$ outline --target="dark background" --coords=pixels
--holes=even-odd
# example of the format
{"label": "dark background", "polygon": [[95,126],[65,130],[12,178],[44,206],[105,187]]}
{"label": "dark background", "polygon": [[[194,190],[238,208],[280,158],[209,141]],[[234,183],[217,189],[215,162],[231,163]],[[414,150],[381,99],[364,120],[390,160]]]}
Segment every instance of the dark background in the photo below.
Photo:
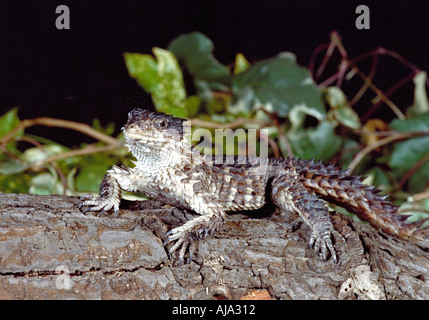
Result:
{"label": "dark background", "polygon": [[[429,70],[429,1],[402,0],[364,1],[285,0],[211,1],[168,1],[152,0],[130,1],[58,0],[10,1],[0,1],[0,115],[13,107],[20,106],[19,115],[21,119],[42,116],[48,116],[90,123],[95,116],[104,124],[115,121],[118,129],[122,125],[129,110],[134,107],[152,107],[150,98],[127,74],[122,55],[126,51],[133,52],[150,53],[153,46],[166,48],[172,39],[183,33],[199,31],[207,35],[215,44],[215,55],[220,62],[230,65],[234,60],[236,53],[241,52],[252,62],[273,56],[282,51],[290,51],[296,54],[300,64],[307,66],[313,52],[319,45],[329,42],[330,31],[337,30],[350,57],[355,57],[381,46],[397,52],[423,70]],[[382,57],[377,70],[377,84],[384,90],[411,72],[389,57]],[[371,30],[358,30],[355,26],[356,15],[355,10],[360,3],[370,7]],[[71,30],[56,30],[56,7],[62,4],[69,6],[71,17]],[[395,102],[404,110],[412,101],[412,83]],[[55,131],[57,142],[73,143],[75,132]],[[51,132],[46,128],[38,128],[33,132]],[[358,111],[362,114],[366,106],[360,106]]]}

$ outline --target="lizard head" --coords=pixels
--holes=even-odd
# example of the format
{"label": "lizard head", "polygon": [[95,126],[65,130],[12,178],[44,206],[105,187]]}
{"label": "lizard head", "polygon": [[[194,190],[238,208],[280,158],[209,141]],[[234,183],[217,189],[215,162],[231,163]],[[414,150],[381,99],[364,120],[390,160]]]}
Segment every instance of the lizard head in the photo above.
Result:
{"label": "lizard head", "polygon": [[128,146],[131,152],[139,161],[143,158],[161,152],[174,152],[179,150],[183,140],[184,132],[184,123],[187,119],[178,118],[161,113],[153,112],[136,108],[128,113],[128,120],[122,129]]}

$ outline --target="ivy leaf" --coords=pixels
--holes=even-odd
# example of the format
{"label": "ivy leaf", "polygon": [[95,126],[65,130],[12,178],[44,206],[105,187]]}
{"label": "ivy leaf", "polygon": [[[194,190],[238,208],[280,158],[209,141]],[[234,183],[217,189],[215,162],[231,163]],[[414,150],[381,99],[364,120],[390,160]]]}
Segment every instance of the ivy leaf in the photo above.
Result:
{"label": "ivy leaf", "polygon": [[287,136],[291,145],[294,155],[301,158],[308,159],[316,158],[323,161],[327,161],[333,157],[336,154],[340,147],[343,139],[336,135],[334,131],[335,125],[325,120],[320,122],[316,128],[303,129],[296,131],[289,132]]}
{"label": "ivy leaf", "polygon": [[[397,178],[401,177],[412,168],[424,157],[429,153],[429,136],[422,136],[408,139],[395,144],[389,163],[390,167],[394,170],[394,174]],[[410,119],[402,120],[394,119],[390,125],[392,129],[402,132],[412,132],[425,131],[429,130],[429,112],[426,112],[418,117]],[[421,191],[429,180],[429,161],[426,161],[411,177],[408,183],[410,193],[411,192],[417,192]]]}
{"label": "ivy leaf", "polygon": [[[13,108],[0,117],[0,138],[6,135],[16,127],[21,122],[17,115],[18,108]],[[10,152],[16,155],[20,154],[20,152],[16,146],[15,140],[12,140],[6,144],[5,148]],[[24,130],[19,130],[13,137],[20,137],[24,134]],[[0,162],[3,161],[6,157],[4,153],[0,152]]]}
{"label": "ivy leaf", "polygon": [[[17,115],[18,108],[14,108],[9,111],[5,113],[1,118],[0,116],[0,137],[4,136],[12,130],[19,124],[20,120]],[[21,133],[16,135],[22,135],[22,131]]]}
{"label": "ivy leaf", "polygon": [[38,162],[42,161],[51,156],[65,152],[69,150],[69,149],[63,146],[56,144],[52,144],[50,145],[45,145],[42,150],[42,148],[33,147],[26,150],[25,150],[20,159],[28,163],[34,164]]}
{"label": "ivy leaf", "polygon": [[388,175],[388,173],[384,170],[380,168],[376,167],[374,167],[367,171],[365,175],[366,177],[364,181],[365,184],[371,185],[375,185],[379,189],[387,191],[388,187],[389,189],[391,185]]}
{"label": "ivy leaf", "polygon": [[27,162],[25,162],[18,160],[13,159],[9,159],[5,161],[2,161],[0,168],[0,174],[3,175],[13,175],[24,171],[30,168],[31,164]]}
{"label": "ivy leaf", "polygon": [[[232,90],[238,102],[230,108],[230,112],[241,112],[250,113],[257,105],[264,104],[270,112],[277,112],[279,116],[286,117],[295,105],[304,105],[313,110],[315,117],[322,120],[325,116],[325,109],[321,99],[321,94],[311,78],[308,70],[296,63],[296,59],[294,55],[286,52],[282,53],[275,57],[257,62],[245,71],[232,78]],[[237,104],[241,105],[237,108]]]}
{"label": "ivy leaf", "polygon": [[429,130],[429,111],[416,118],[414,118],[403,120],[396,119],[391,122],[390,125],[391,128],[397,131],[404,132],[415,132]]}
{"label": "ivy leaf", "polygon": [[113,158],[107,153],[96,154],[90,155],[83,157],[81,162],[82,164],[76,177],[75,186],[77,191],[86,192],[98,192],[100,184],[107,170],[111,168],[115,164],[117,164],[117,159]]}
{"label": "ivy leaf", "polygon": [[213,42],[203,34],[198,32],[193,32],[191,33],[182,35],[173,40],[168,47],[168,48],[186,68],[193,77],[194,79],[203,80],[210,82],[216,82],[227,83],[230,76],[230,72],[228,68],[217,61],[213,54],[214,46]]}
{"label": "ivy leaf", "polygon": [[81,167],[77,176],[75,184],[76,186],[76,190],[84,192],[91,192],[95,193],[99,190],[100,184],[107,170],[111,167],[103,163],[102,165],[95,163],[89,163],[86,165]]}
{"label": "ivy leaf", "polygon": [[199,103],[199,98],[195,97],[191,97],[187,98],[182,72],[178,62],[174,54],[170,51],[155,47],[153,51],[155,58],[149,55],[134,53],[125,53],[124,58],[130,76],[136,79],[138,83],[146,92],[150,93],[156,110],[179,117],[186,117],[194,114],[198,111]]}
{"label": "ivy leaf", "polygon": [[330,107],[330,114],[332,118],[336,120],[343,125],[350,128],[354,129],[358,129],[361,125],[360,120],[358,115],[351,107],[345,95],[342,90],[337,87],[328,87],[323,90],[324,99]]}
{"label": "ivy leaf", "polygon": [[[1,192],[6,193],[29,193],[29,185],[32,178],[32,174],[23,172],[25,173],[10,175],[4,175],[0,173],[0,188]],[[0,170],[3,169],[3,162],[0,168]]]}
{"label": "ivy leaf", "polygon": [[[409,222],[425,220],[429,220],[429,198],[424,198],[424,199],[416,201],[412,200],[408,200],[407,202],[402,203],[400,207],[400,211],[406,212],[406,214],[410,216],[407,220]],[[429,226],[429,222],[425,221],[422,225],[422,229]]]}
{"label": "ivy leaf", "polygon": [[185,117],[187,114],[186,109],[184,109],[186,97],[186,92],[185,90],[182,72],[174,54],[169,51],[159,48],[154,48],[153,53],[157,59],[158,67],[158,74],[160,80],[156,89],[153,93],[152,96],[153,101],[157,110],[161,112],[172,114],[179,117]]}
{"label": "ivy leaf", "polygon": [[129,53],[124,53],[124,57],[127,69],[131,77],[137,80],[138,83],[146,92],[151,93],[155,91],[160,81],[158,71],[158,67],[155,58],[150,55],[145,54],[133,53]]}
{"label": "ivy leaf", "polygon": [[112,135],[114,132],[115,127],[115,123],[114,122],[110,123],[105,127],[103,127],[99,119],[98,118],[94,118],[96,119],[93,119],[92,128],[107,135]]}
{"label": "ivy leaf", "polygon": [[233,73],[235,75],[237,75],[247,70],[251,65],[248,61],[244,56],[243,54],[239,53],[236,56]]}
{"label": "ivy leaf", "polygon": [[63,188],[60,180],[54,170],[52,169],[50,173],[41,173],[34,177],[32,179],[30,184],[29,193],[41,195],[62,194]]}

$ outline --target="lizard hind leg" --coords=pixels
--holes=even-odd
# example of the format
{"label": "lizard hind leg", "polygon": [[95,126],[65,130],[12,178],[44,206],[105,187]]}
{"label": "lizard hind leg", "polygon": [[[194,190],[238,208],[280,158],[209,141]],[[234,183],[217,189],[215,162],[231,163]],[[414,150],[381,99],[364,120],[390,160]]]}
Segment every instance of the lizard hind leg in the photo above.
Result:
{"label": "lizard hind leg", "polygon": [[335,263],[338,261],[336,252],[332,240],[333,233],[337,233],[333,226],[329,212],[323,200],[318,198],[315,194],[305,188],[297,177],[293,175],[288,174],[276,177],[272,182],[272,199],[276,206],[285,211],[292,211],[298,213],[304,221],[312,230],[309,245],[312,248],[322,257],[324,261],[328,260],[329,254]]}
{"label": "lizard hind leg", "polygon": [[164,236],[165,240],[163,244],[164,246],[175,241],[174,245],[168,250],[168,255],[171,257],[174,252],[178,250],[178,261],[179,265],[182,265],[184,261],[184,257],[187,251],[189,251],[189,257],[187,261],[188,264],[191,260],[196,247],[197,241],[204,238],[220,229],[224,222],[226,215],[222,212],[214,212],[207,214],[195,218],[187,222],[183,225],[175,228],[167,232]]}

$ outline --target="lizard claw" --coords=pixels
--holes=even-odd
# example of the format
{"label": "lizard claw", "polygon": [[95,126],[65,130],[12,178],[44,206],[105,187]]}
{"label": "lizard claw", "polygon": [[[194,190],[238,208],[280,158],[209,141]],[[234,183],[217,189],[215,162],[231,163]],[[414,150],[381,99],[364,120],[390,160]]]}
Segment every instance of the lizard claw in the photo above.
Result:
{"label": "lizard claw", "polygon": [[104,207],[99,213],[97,216],[98,217],[102,216],[103,214],[106,210]]}
{"label": "lizard claw", "polygon": [[182,265],[185,259],[184,258],[186,251],[189,251],[189,257],[186,262],[186,264],[190,262],[193,256],[193,251],[195,250],[196,238],[192,233],[185,230],[184,228],[179,227],[169,231],[164,235],[164,239],[163,246],[175,241],[177,242],[167,251],[167,253],[170,259],[174,252],[180,248],[178,255],[178,266]]}
{"label": "lizard claw", "polygon": [[311,235],[309,243],[309,247],[313,249],[321,256],[324,261],[327,261],[330,254],[334,262],[335,263],[339,262],[338,261],[337,255],[331,238],[331,232],[327,231],[322,234],[319,234],[313,231]]}
{"label": "lizard claw", "polygon": [[167,232],[164,237],[165,240],[163,244],[164,246],[169,243],[176,241],[175,243],[168,251],[169,257],[178,249],[178,255],[179,265],[183,264],[185,253],[189,250],[189,256],[187,263],[191,261],[193,254],[196,250],[197,240],[203,239],[217,230],[218,230],[224,221],[224,217],[221,213],[217,217],[215,213],[210,216],[206,215],[201,216],[190,221],[179,227],[173,229]]}
{"label": "lizard claw", "polygon": [[[91,194],[86,194],[79,199],[83,201],[77,207],[84,213],[91,211],[95,212],[99,211],[98,217],[102,215],[107,211],[113,208],[115,213],[115,217],[117,217],[119,210],[119,202],[116,198],[103,196],[99,196],[97,197]],[[86,209],[82,210],[82,207],[87,207]]]}

